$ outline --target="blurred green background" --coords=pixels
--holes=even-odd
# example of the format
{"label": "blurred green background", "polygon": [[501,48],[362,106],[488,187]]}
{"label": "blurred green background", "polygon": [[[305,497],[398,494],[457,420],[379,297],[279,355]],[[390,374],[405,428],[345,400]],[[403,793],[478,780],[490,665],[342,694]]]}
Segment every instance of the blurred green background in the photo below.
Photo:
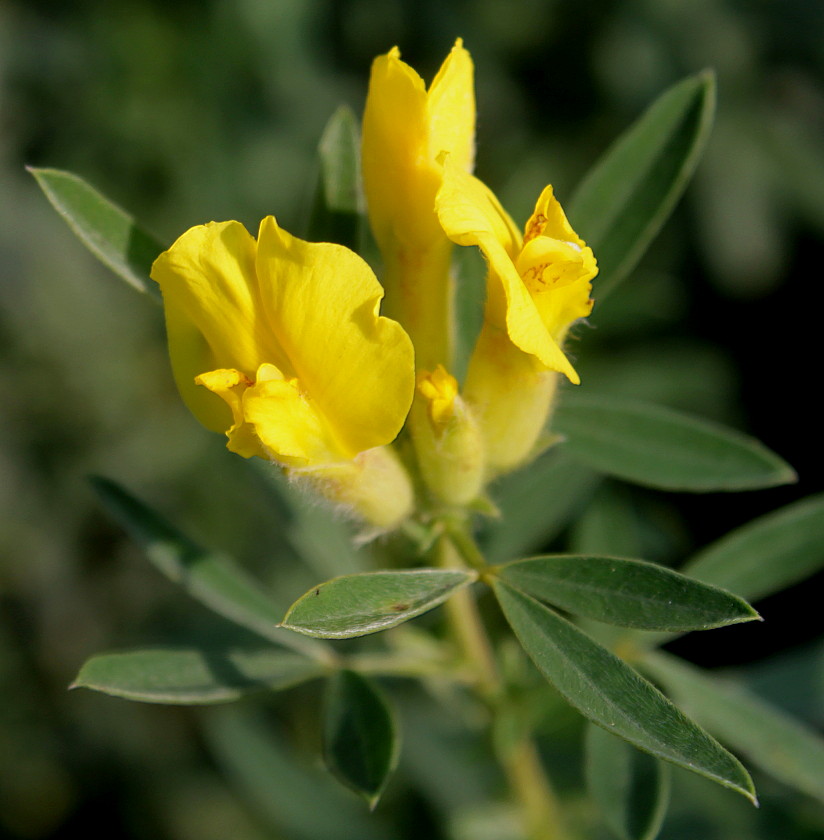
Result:
{"label": "blurred green background", "polygon": [[[201,221],[239,219],[254,231],[261,216],[274,212],[285,229],[302,232],[316,178],[315,145],[332,110],[343,101],[361,113],[371,59],[396,44],[428,81],[459,34],[475,59],[479,117],[477,170],[520,223],[543,185],[552,182],[562,202],[605,147],[671,82],[709,66],[719,74],[719,108],[715,130],[693,186],[638,270],[593,316],[572,347],[585,387],[660,402],[732,424],[762,439],[800,472],[799,485],[751,494],[694,498],[631,492],[658,525],[651,558],[678,563],[691,549],[768,510],[824,488],[819,411],[812,404],[821,382],[817,297],[824,225],[824,6],[819,0],[420,0],[181,0],[173,5],[155,0],[5,0],[0,6],[0,365],[3,412],[0,416],[0,686],[0,837],[57,838],[75,833],[159,840],[294,838],[443,837],[500,840],[508,835],[485,809],[497,785],[476,749],[411,692],[404,720],[408,742],[398,779],[369,829],[355,800],[297,772],[281,752],[256,757],[257,727],[314,755],[316,697],[311,687],[248,709],[249,718],[137,704],[66,690],[83,660],[96,651],[173,640],[215,623],[152,570],[100,510],[85,478],[93,472],[120,480],[206,544],[232,552],[288,602],[331,570],[295,568],[280,546],[272,500],[260,478],[186,414],[170,378],[159,311],[114,278],[75,240],[22,167],[52,166],[75,171],[129,210],[165,242]],[[767,622],[679,642],[679,650],[704,665],[730,667],[749,661],[765,693],[784,680],[776,700],[820,726],[822,709],[779,673],[798,644],[822,697],[824,665],[814,585],[820,578],[761,605]],[[821,811],[768,785],[760,817],[724,791],[678,775],[683,795],[662,837],[713,838],[688,810],[696,801],[732,822],[722,837],[823,837]],[[572,713],[557,713],[555,765],[580,810],[580,771],[572,758],[577,730]],[[433,826],[449,814],[449,834]],[[470,764],[450,764],[467,751]]]}

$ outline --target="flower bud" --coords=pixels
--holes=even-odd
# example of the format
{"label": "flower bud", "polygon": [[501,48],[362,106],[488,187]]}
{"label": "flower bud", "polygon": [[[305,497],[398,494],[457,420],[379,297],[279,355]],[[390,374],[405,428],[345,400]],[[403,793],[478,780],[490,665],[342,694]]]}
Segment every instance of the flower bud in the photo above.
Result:
{"label": "flower bud", "polygon": [[440,365],[432,372],[420,372],[417,381],[417,392],[410,417],[410,427],[422,476],[428,487],[438,499],[448,505],[466,505],[477,497],[482,488],[484,472],[484,454],[480,428],[470,408],[458,393],[457,381]]}
{"label": "flower bud", "polygon": [[290,479],[321,496],[346,515],[353,517],[381,531],[392,530],[412,513],[414,502],[414,494],[410,477],[392,449],[388,447],[379,447],[361,452],[350,461],[304,467],[287,468],[286,472]]}
{"label": "flower bud", "polygon": [[428,90],[414,69],[401,60],[398,48],[374,60],[363,121],[362,170],[370,223],[383,258],[383,284],[386,291],[384,313],[400,322],[412,338],[419,366],[431,369],[438,363],[448,364],[450,355],[453,284],[450,271],[452,245],[442,229],[435,212],[435,198],[442,181],[441,153],[448,151],[456,166],[471,172],[474,159],[475,109],[472,61],[459,38]]}

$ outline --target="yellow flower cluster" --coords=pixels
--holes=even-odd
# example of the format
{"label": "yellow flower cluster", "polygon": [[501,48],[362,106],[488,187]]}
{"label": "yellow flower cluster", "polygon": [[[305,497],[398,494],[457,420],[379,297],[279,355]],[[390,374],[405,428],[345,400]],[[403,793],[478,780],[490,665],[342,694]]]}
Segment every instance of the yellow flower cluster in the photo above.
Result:
{"label": "yellow flower cluster", "polygon": [[[155,263],[152,272],[163,293],[171,360],[178,388],[191,411],[208,428],[226,433],[231,451],[270,460],[377,529],[394,528],[414,511],[415,493],[410,473],[391,444],[406,425],[424,491],[440,505],[463,506],[475,500],[490,479],[527,461],[548,419],[559,373],[577,384],[578,376],[561,348],[570,325],[591,312],[590,282],[598,271],[591,251],[571,228],[550,187],[544,189],[522,235],[490,190],[473,175],[475,118],[472,60],[459,39],[428,90],[419,75],[401,60],[397,47],[374,61],[363,124],[362,167],[370,221],[383,258],[382,286],[362,258],[340,245],[303,242],[280,228],[272,216],[262,220],[256,240],[239,222],[210,223],[187,230]],[[451,373],[453,334],[452,244],[479,247],[488,264],[486,313],[462,388]]]}

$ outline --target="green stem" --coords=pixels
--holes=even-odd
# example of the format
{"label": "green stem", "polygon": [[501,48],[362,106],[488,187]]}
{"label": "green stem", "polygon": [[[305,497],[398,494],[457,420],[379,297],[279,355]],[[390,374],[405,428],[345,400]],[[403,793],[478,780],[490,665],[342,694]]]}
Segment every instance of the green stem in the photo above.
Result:
{"label": "green stem", "polygon": [[564,840],[568,837],[562,824],[559,805],[556,795],[551,788],[535,745],[531,739],[525,738],[508,748],[499,758],[510,786],[518,800],[522,810],[527,837],[531,840]]}
{"label": "green stem", "polygon": [[466,520],[447,521],[446,528],[450,540],[464,562],[470,567],[478,571],[486,571],[488,567],[485,557],[468,531]]}
{"label": "green stem", "polygon": [[[524,737],[498,751],[498,757],[510,787],[521,808],[525,833],[528,840],[566,840],[567,836],[561,822],[558,802],[548,780],[534,744],[529,737]],[[475,686],[478,693],[488,705],[493,716],[501,713],[506,702],[506,687],[499,673],[487,635],[479,614],[473,593],[468,587],[454,594],[445,604],[453,635],[467,662],[475,666],[476,673]],[[487,567],[480,551],[466,530],[448,525],[448,534],[438,541],[438,558],[441,566],[448,568],[461,567],[463,560],[479,569]]]}
{"label": "green stem", "polygon": [[[445,604],[453,634],[466,661],[474,666],[477,674],[477,689],[484,699],[492,703],[497,702],[502,691],[502,687],[494,657],[477,609],[474,595],[470,588],[465,587],[454,594]],[[451,537],[441,537],[438,544],[440,566],[447,568],[462,568],[461,557]]]}
{"label": "green stem", "polygon": [[463,665],[457,666],[454,661],[444,660],[428,660],[417,657],[403,658],[394,653],[374,653],[372,654],[354,654],[343,660],[342,667],[352,668],[360,673],[384,677],[433,678],[431,677],[442,677],[469,685],[474,683],[474,674],[471,669]]}

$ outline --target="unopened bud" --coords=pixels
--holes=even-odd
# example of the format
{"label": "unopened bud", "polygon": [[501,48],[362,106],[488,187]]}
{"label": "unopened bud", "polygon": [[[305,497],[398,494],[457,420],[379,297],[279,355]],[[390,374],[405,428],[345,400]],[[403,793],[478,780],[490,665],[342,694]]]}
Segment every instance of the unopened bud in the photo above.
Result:
{"label": "unopened bud", "polygon": [[412,513],[414,501],[414,493],[409,475],[390,447],[378,447],[360,453],[350,461],[307,467],[287,468],[287,475],[297,483],[307,485],[309,489],[329,501],[344,514],[355,518],[381,531],[392,530]]}
{"label": "unopened bud", "polygon": [[410,427],[422,476],[428,487],[438,499],[449,505],[466,505],[478,496],[483,486],[484,468],[484,452],[480,429],[470,408],[458,393],[458,382],[439,364],[434,371],[419,373],[417,383],[417,390],[410,419]]}

